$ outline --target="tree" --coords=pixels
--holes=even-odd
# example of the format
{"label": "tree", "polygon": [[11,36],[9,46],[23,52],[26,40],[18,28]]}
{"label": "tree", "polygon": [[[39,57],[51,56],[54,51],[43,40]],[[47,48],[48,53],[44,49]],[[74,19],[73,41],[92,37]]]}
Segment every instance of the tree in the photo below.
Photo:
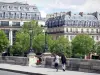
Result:
{"label": "tree", "polygon": [[9,40],[8,40],[6,35],[1,29],[0,32],[0,52],[3,52],[6,48],[7,50],[7,48],[9,45]]}
{"label": "tree", "polygon": [[[33,39],[32,40],[34,40],[34,37],[39,35],[39,34],[43,34],[42,30],[43,31],[42,27],[39,26],[37,21],[30,21],[30,22],[25,22],[25,24],[22,26],[22,29],[16,33],[16,39],[12,50],[12,53],[16,53],[16,52],[19,52],[19,54],[23,54],[25,52],[29,50],[30,47],[30,34],[32,34],[32,37]],[[30,33],[30,29],[32,30],[32,33]],[[35,45],[35,44],[32,44]],[[33,43],[34,43],[34,42]],[[33,47],[34,47],[34,46]],[[33,49],[34,49],[34,48]]]}
{"label": "tree", "polygon": [[43,33],[43,28],[40,26],[39,26],[37,21],[33,20],[29,22],[25,22],[23,26],[22,27],[21,31],[26,32],[24,33],[29,33],[30,34],[29,30],[30,32],[30,28],[33,32],[33,36]]}
{"label": "tree", "polygon": [[89,53],[89,51],[90,53],[92,49],[93,50],[94,41],[89,35],[85,34],[80,34],[76,36],[72,41],[72,51],[74,56],[77,55],[83,56],[84,55]]}
{"label": "tree", "polygon": [[54,53],[58,53],[59,54],[63,53],[64,54],[68,57],[70,57],[71,54],[70,43],[67,38],[66,38],[62,36],[60,37],[56,40],[55,39],[51,48],[51,52]]}
{"label": "tree", "polygon": [[95,51],[99,56],[100,54],[100,41],[96,43],[95,46]]}
{"label": "tree", "polygon": [[[36,36],[35,35],[33,42],[33,47],[35,51],[35,53],[43,53],[45,48],[45,34],[40,34]],[[48,34],[46,37],[47,41],[48,49],[49,52],[51,47],[53,41],[52,38],[52,36],[51,38]]]}
{"label": "tree", "polygon": [[16,38],[15,42],[13,46],[13,50],[12,53],[14,54],[23,55],[25,51],[26,52],[29,48],[29,34],[25,32],[19,32],[21,31],[17,32],[16,37]]}

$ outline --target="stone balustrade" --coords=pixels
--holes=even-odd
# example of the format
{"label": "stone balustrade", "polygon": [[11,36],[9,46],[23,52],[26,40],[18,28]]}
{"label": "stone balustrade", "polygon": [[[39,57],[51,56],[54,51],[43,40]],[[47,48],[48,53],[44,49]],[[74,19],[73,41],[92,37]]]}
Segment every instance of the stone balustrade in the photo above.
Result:
{"label": "stone balustrade", "polygon": [[[67,58],[67,62],[66,69],[69,70],[79,71],[86,72],[91,72],[100,73],[100,60],[94,60],[90,59],[92,60],[87,60],[74,58]],[[48,66],[48,64],[50,68],[51,67],[52,69],[53,65],[53,58],[52,56],[50,60],[50,58],[46,58],[46,62],[45,66]],[[61,69],[61,64],[60,62],[59,68]]]}
{"label": "stone balustrade", "polygon": [[2,56],[4,57],[0,56],[0,63],[4,63],[11,64],[21,65],[25,66],[28,65],[29,61],[30,60],[26,57],[22,57],[10,56]]}
{"label": "stone balustrade", "polygon": [[[86,72],[100,73],[100,60],[94,60],[90,59],[92,60],[87,60],[75,58],[67,58],[67,62],[66,69],[69,70],[79,71]],[[29,58],[27,57],[22,57],[8,56],[4,57],[0,56],[0,63],[3,63],[12,64],[25,66],[29,64]],[[54,68],[54,62],[53,61],[54,57],[46,57],[45,60],[45,65],[44,63],[40,64],[46,66],[44,67]],[[61,62],[59,68],[61,69]]]}

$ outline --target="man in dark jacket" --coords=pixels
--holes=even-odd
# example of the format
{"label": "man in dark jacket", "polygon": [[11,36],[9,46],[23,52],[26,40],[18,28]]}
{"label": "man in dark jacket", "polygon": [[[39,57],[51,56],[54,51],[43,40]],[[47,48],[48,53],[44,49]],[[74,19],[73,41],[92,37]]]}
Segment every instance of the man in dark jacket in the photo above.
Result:
{"label": "man in dark jacket", "polygon": [[66,68],[66,56],[65,58],[64,54],[61,55],[61,58],[62,68],[64,72]]}

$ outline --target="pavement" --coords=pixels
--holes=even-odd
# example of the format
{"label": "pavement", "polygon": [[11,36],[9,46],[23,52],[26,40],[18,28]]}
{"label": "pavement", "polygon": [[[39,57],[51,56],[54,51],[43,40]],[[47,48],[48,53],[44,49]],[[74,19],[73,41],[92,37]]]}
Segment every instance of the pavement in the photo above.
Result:
{"label": "pavement", "polygon": [[0,75],[28,75],[30,74],[26,74],[20,73],[12,72],[0,70]]}
{"label": "pavement", "polygon": [[13,72],[22,73],[32,75],[100,75],[100,74],[93,73],[89,73],[74,71],[70,71],[66,70],[64,73],[62,70],[58,70],[58,71],[57,73],[55,69],[47,68],[45,68],[37,66],[22,66],[18,65],[4,64],[0,64],[0,70],[3,70]]}

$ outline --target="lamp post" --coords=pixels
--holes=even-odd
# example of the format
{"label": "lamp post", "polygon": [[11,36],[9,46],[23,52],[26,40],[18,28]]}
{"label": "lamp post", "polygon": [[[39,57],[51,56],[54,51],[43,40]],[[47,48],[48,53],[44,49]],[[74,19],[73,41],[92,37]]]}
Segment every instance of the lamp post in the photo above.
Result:
{"label": "lamp post", "polygon": [[45,29],[45,47],[44,52],[47,52],[48,50],[47,39],[47,31]]}
{"label": "lamp post", "polygon": [[47,38],[47,26],[45,25],[46,26],[42,26],[44,25],[40,26],[44,28],[43,32],[44,32],[45,39],[44,37],[45,40],[44,51],[45,52],[49,51],[48,50]]}
{"label": "lamp post", "polygon": [[29,53],[33,52],[32,45],[32,36],[33,32],[31,22],[29,26],[31,27],[29,27],[30,39],[30,48]]}

